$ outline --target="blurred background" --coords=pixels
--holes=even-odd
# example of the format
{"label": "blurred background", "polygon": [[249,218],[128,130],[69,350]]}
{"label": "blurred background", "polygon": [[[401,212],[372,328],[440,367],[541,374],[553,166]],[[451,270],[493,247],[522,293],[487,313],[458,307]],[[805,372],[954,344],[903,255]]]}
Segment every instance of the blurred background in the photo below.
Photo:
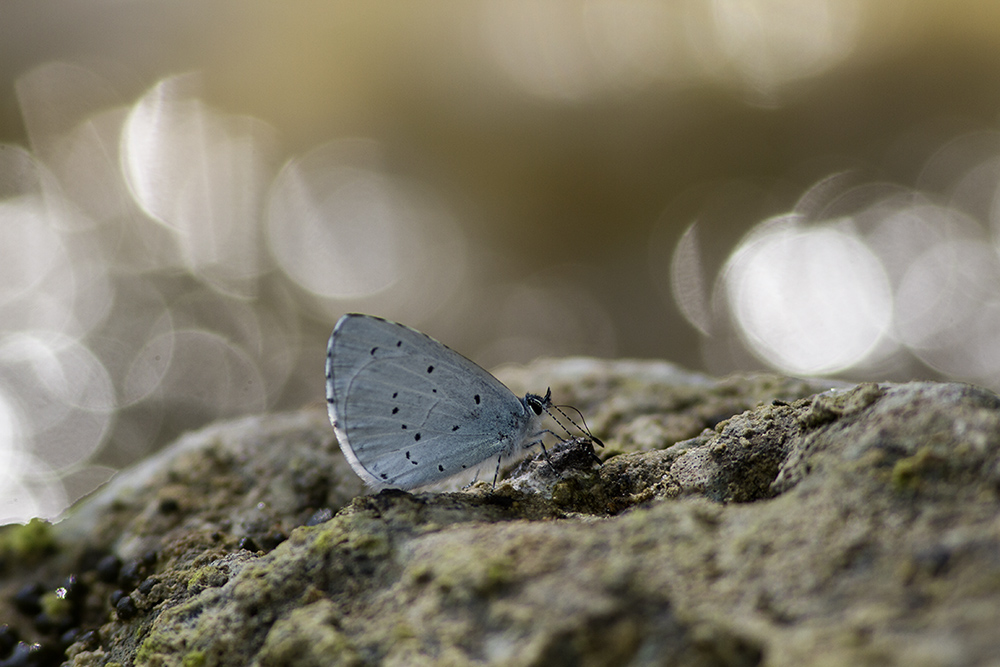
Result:
{"label": "blurred background", "polygon": [[992,2],[817,0],[536,0],[400,3],[219,0],[4,0],[0,7],[0,523],[60,515],[67,505],[181,433],[216,419],[322,403],[325,342],[338,316],[352,310],[382,315],[424,330],[487,367],[545,356],[649,357],[716,374],[755,369],[856,380],[955,379],[1000,389],[1000,4]]}

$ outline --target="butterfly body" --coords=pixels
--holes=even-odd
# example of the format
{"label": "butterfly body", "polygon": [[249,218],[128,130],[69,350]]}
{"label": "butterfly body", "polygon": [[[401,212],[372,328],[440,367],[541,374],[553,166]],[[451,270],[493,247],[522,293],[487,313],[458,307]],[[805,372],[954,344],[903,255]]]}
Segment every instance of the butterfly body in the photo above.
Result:
{"label": "butterfly body", "polygon": [[484,369],[425,334],[395,322],[360,314],[347,314],[339,320],[329,340],[326,373],[328,411],[342,449],[355,472],[371,487],[408,489],[429,484],[474,469],[488,459],[509,457],[528,445],[540,442],[542,420],[551,399],[530,394],[520,399]]}

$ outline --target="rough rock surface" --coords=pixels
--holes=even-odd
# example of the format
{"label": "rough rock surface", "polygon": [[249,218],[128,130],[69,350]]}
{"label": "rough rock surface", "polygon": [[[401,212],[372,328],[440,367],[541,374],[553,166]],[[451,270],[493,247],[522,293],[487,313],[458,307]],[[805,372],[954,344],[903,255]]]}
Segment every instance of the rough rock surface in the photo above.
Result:
{"label": "rough rock surface", "polygon": [[[481,482],[465,491],[363,494],[320,410],[239,420],[200,431],[119,478],[51,529],[34,525],[0,533],[0,616],[26,643],[54,636],[53,622],[98,629],[62,638],[72,665],[436,665],[440,664],[565,665],[947,665],[998,664],[1000,645],[1000,397],[986,390],[955,383],[868,384],[832,389],[814,382],[765,376],[715,380],[656,362],[608,362],[574,359],[541,363],[501,375],[516,392],[552,386],[557,401],[577,405],[606,445],[595,464],[588,441],[574,440],[522,463],[494,488]],[[48,626],[23,603],[24,582],[34,582]],[[70,574],[85,588],[72,614],[64,603]],[[122,567],[107,572],[116,555]]]}

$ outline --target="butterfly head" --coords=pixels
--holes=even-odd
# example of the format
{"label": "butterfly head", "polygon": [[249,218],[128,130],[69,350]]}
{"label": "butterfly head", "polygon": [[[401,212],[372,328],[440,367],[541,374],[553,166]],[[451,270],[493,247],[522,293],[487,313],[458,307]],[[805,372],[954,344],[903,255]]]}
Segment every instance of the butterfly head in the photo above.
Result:
{"label": "butterfly head", "polygon": [[[604,443],[590,432],[586,425],[586,421],[580,411],[571,406],[560,406],[552,404],[551,395],[551,388],[549,388],[544,397],[532,394],[526,394],[522,401],[526,409],[530,410],[535,417],[539,417],[544,413],[549,415],[558,424],[562,427],[568,437],[572,437],[572,433],[568,429],[550,410],[555,410],[571,424],[584,434],[594,443],[602,447]],[[582,427],[562,410],[563,407],[574,411],[581,417]]]}
{"label": "butterfly head", "polygon": [[544,397],[533,394],[526,394],[522,400],[526,408],[535,414],[534,415],[539,416],[548,411],[552,404],[551,397],[551,389],[550,387]]}

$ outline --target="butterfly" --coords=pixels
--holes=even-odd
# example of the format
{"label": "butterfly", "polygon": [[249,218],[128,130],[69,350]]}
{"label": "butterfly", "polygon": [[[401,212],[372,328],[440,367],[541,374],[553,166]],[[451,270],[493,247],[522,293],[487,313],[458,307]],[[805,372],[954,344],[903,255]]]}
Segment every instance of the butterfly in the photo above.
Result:
{"label": "butterfly", "polygon": [[326,389],[329,415],[341,447],[353,470],[371,487],[409,489],[429,484],[478,468],[485,460],[497,457],[497,477],[501,461],[527,447],[542,443],[543,435],[553,433],[541,426],[545,415],[552,413],[551,388],[542,396],[528,393],[520,399],[486,370],[436,340],[412,328],[374,316],[354,313],[341,316],[329,339],[326,364]]}

